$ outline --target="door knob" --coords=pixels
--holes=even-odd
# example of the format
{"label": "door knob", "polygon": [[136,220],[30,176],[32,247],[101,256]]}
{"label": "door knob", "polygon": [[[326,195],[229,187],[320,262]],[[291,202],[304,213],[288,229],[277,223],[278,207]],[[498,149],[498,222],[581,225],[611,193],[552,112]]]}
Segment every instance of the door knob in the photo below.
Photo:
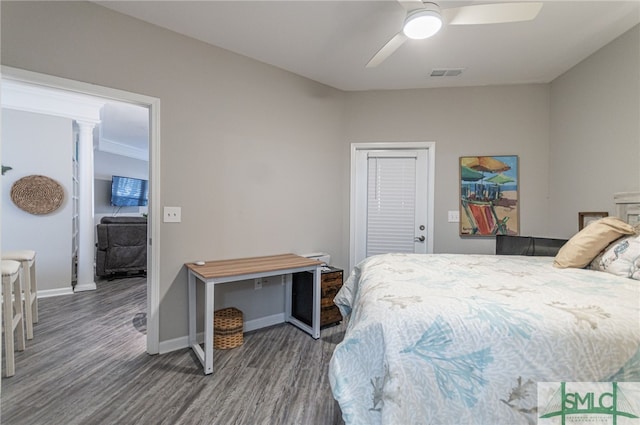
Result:
{"label": "door knob", "polygon": [[424,242],[425,240],[425,236],[422,235],[418,237],[415,237],[414,241],[417,242]]}

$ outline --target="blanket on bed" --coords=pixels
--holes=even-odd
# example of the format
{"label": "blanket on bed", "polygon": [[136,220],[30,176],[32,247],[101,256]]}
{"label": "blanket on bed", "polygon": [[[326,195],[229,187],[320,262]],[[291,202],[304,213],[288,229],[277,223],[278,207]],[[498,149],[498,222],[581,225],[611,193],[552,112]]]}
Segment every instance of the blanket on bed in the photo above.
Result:
{"label": "blanket on bed", "polygon": [[488,424],[495,425],[536,424],[537,382],[640,381],[640,282],[590,270],[553,268],[553,257],[536,257],[439,254],[435,255],[389,254],[369,258],[358,265],[334,300],[345,317],[350,315],[344,340],[335,348],[330,364],[330,381],[335,399],[339,402],[346,424]]}

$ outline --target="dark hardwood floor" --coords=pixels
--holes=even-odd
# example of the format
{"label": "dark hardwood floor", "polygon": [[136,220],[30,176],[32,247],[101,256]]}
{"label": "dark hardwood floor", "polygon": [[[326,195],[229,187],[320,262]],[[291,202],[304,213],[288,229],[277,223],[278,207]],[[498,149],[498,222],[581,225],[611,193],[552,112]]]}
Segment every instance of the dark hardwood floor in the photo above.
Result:
{"label": "dark hardwood floor", "polygon": [[34,339],[28,342],[25,352],[16,352],[16,375],[10,378],[2,378],[1,406],[2,424],[54,425],[91,424],[301,424],[324,425],[343,424],[339,407],[332,397],[327,376],[328,362],[336,344],[343,339],[344,324],[323,330],[318,341],[292,326],[285,324],[246,333],[242,347],[215,351],[213,375],[204,376],[198,361],[189,348],[162,355],[151,356],[145,353],[146,315],[146,282],[144,278],[129,278],[119,280],[98,282],[98,291],[40,299],[40,322],[34,326]]}

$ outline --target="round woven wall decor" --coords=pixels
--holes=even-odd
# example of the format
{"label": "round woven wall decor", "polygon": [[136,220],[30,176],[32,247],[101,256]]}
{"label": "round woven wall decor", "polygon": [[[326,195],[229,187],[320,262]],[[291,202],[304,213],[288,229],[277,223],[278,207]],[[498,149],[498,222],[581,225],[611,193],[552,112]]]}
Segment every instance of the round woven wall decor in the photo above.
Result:
{"label": "round woven wall decor", "polygon": [[40,175],[32,175],[21,178],[12,185],[11,192],[11,199],[17,207],[29,213],[36,215],[48,214],[58,209],[61,205],[64,199],[64,190],[62,186],[54,180],[48,177]]}

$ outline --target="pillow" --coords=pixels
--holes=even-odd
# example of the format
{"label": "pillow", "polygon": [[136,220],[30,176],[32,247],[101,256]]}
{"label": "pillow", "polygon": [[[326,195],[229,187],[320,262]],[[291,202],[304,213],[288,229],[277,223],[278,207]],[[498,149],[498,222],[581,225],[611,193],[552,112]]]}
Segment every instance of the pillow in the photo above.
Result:
{"label": "pillow", "polygon": [[594,270],[598,270],[625,277],[640,280],[640,236],[635,235],[621,238],[609,245],[606,249],[593,259],[590,268]]}
{"label": "pillow", "polygon": [[559,251],[554,260],[554,266],[560,268],[582,268],[589,264],[597,254],[613,241],[625,235],[629,235],[634,234],[634,228],[620,219],[615,217],[606,217],[599,220],[592,222],[571,238]]}

